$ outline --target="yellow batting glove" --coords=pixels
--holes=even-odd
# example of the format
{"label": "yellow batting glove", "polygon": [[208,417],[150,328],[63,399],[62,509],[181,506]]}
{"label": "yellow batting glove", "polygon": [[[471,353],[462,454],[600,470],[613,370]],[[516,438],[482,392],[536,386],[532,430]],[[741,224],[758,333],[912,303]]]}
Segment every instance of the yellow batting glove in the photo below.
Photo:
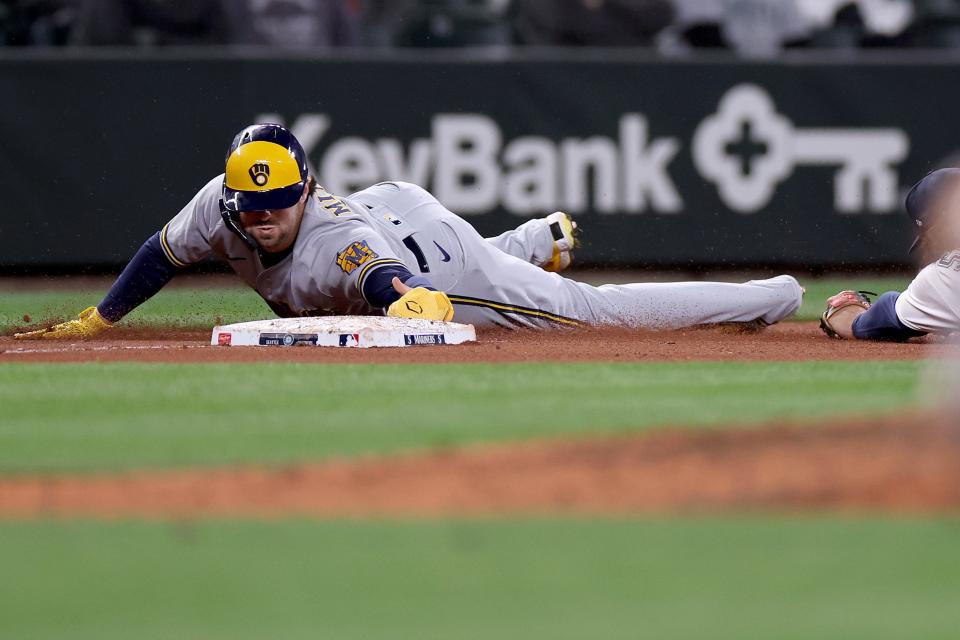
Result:
{"label": "yellow batting glove", "polygon": [[451,321],[454,315],[453,305],[445,293],[438,291],[432,291],[423,287],[418,287],[409,290],[390,306],[387,311],[387,316],[406,318],[442,321]]}
{"label": "yellow batting glove", "polygon": [[14,339],[81,339],[91,337],[113,326],[100,315],[96,307],[89,307],[80,313],[77,319],[54,325],[49,328],[28,332],[15,334]]}

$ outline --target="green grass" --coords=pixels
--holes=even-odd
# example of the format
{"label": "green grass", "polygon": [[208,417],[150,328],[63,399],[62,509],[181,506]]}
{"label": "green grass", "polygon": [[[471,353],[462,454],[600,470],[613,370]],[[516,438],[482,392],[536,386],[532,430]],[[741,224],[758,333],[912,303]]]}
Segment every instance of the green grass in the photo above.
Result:
{"label": "green grass", "polygon": [[282,638],[389,639],[513,638],[561,640],[621,638],[742,640],[955,638],[960,624],[959,521],[772,519],[759,520],[587,521],[549,520],[482,522],[360,523],[335,522],[63,523],[0,523],[0,638],[143,639],[169,638],[240,639]]}
{"label": "green grass", "polygon": [[[219,320],[234,322],[273,317],[273,313],[254,291],[238,286],[222,288],[196,287],[172,287],[163,291],[129,315],[124,322],[209,329]],[[0,292],[0,333],[9,332],[11,328],[23,325],[22,317],[27,314],[34,323],[52,318],[64,319],[73,317],[86,307],[97,304],[106,292],[108,285],[106,281],[102,289],[16,291]],[[910,280],[902,278],[851,277],[850,278],[800,279],[808,291],[804,303],[795,320],[811,320],[819,317],[827,297],[843,289],[864,289],[881,293],[888,290],[902,290]],[[603,281],[605,277],[591,275],[590,280]],[[609,274],[613,280],[623,279],[614,272]]]}
{"label": "green grass", "polygon": [[661,425],[693,426],[892,410],[911,402],[920,364],[913,362],[811,362],[781,363],[549,363],[436,365],[204,364],[0,364],[0,473],[281,461],[529,437],[638,431]]}
{"label": "green grass", "polygon": [[[204,288],[176,287],[164,290],[127,316],[123,322],[156,325],[209,329],[222,319],[226,323],[274,317],[273,313],[259,295],[246,287]],[[98,304],[106,292],[107,288],[95,289],[0,292],[0,332],[9,332],[10,328],[24,326],[23,316],[28,316],[32,322],[41,322],[48,319],[66,319],[74,317],[85,308]]]}

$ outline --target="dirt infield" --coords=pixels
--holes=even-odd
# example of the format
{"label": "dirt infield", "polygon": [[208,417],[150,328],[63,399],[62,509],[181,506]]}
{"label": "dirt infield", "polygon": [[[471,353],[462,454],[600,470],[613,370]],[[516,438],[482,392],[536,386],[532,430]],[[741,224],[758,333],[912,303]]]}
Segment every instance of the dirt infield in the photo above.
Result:
{"label": "dirt infield", "polygon": [[[0,518],[72,517],[151,518],[338,516],[355,517],[412,517],[743,512],[754,510],[821,511],[826,510],[918,513],[960,513],[960,435],[922,414],[878,420],[856,420],[815,427],[771,425],[767,428],[700,431],[676,430],[641,436],[492,445],[439,452],[285,466],[179,470],[67,476],[0,476]],[[784,323],[757,333],[742,333],[727,327],[665,332],[642,332],[617,329],[540,332],[482,332],[476,345],[391,349],[348,349],[305,347],[210,347],[208,331],[115,328],[106,338],[83,342],[19,341],[0,336],[0,363],[118,361],[165,362],[445,363],[449,362],[779,360],[897,360],[935,357],[947,347],[929,342],[894,344],[836,341],[825,338],[813,323]]]}
{"label": "dirt infield", "polygon": [[8,336],[0,337],[0,363],[29,362],[137,361],[144,362],[257,362],[262,361],[336,363],[417,363],[571,361],[834,360],[920,359],[936,355],[943,346],[921,342],[897,344],[830,340],[821,333],[814,322],[780,324],[756,333],[745,334],[729,327],[718,327],[676,331],[654,332],[619,329],[560,330],[549,332],[517,331],[480,331],[478,343],[456,346],[379,349],[349,349],[306,347],[221,347],[209,345],[210,333],[206,331],[116,328],[102,338],[73,343],[58,341],[16,341]]}
{"label": "dirt infield", "polygon": [[701,431],[675,430],[641,436],[491,445],[447,451],[269,468],[257,467],[148,472],[87,476],[6,477],[0,480],[0,518],[70,517],[149,518],[337,516],[356,517],[425,517],[515,515],[607,515],[765,511],[837,511],[903,513],[960,513],[960,432],[921,415],[843,422],[821,427],[779,427]]}

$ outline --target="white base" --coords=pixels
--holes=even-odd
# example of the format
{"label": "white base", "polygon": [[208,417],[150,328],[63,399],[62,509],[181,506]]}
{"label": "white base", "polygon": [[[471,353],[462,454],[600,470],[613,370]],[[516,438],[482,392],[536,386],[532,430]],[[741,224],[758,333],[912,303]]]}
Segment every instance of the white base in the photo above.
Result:
{"label": "white base", "polygon": [[477,340],[474,325],[446,322],[372,316],[329,316],[321,317],[290,318],[254,321],[214,327],[210,344],[216,346],[315,346],[368,348],[373,347],[398,347],[424,345],[458,344]]}

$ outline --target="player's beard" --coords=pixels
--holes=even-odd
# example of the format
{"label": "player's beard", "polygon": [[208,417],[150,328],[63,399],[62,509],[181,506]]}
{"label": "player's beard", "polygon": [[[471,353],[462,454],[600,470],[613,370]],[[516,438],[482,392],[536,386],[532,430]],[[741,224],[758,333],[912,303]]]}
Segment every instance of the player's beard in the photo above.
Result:
{"label": "player's beard", "polygon": [[303,213],[303,208],[292,207],[292,208],[275,213],[265,220],[255,222],[244,227],[247,234],[256,241],[261,250],[270,253],[282,252],[292,246],[296,239]]}
{"label": "player's beard", "polygon": [[290,239],[290,232],[274,224],[269,225],[258,225],[248,228],[248,233],[254,238],[261,249],[267,252],[276,252],[284,250],[291,244]]}

